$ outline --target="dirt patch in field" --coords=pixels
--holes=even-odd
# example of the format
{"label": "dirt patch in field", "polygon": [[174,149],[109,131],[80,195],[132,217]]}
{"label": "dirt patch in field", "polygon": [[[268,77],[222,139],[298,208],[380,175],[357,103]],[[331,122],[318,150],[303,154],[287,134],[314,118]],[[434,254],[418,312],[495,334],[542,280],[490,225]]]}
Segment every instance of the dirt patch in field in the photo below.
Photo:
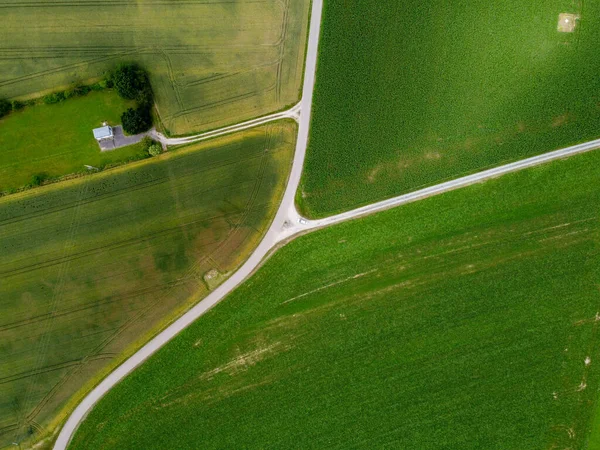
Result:
{"label": "dirt patch in field", "polygon": [[552,122],[552,126],[553,128],[561,126],[568,122],[569,118],[568,114],[564,114],[553,118]]}
{"label": "dirt patch in field", "polygon": [[575,31],[576,26],[579,19],[579,15],[568,13],[560,13],[559,16],[557,30],[564,33],[571,33]]}

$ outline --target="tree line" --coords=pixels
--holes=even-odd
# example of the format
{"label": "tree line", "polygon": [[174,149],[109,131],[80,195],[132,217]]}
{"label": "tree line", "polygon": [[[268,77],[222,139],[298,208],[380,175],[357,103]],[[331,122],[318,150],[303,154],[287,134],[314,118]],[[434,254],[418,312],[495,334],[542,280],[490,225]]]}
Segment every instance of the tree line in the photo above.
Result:
{"label": "tree line", "polygon": [[[153,121],[151,112],[153,103],[153,93],[147,72],[137,64],[128,63],[119,65],[107,74],[104,79],[97,83],[90,85],[84,85],[78,84],[66,90],[55,92],[45,95],[42,99],[44,103],[49,104],[59,103],[73,97],[85,95],[93,90],[101,90],[107,88],[114,88],[121,97],[128,100],[135,100],[137,104],[135,108],[128,108],[121,116],[121,120],[124,131],[129,134],[136,134],[144,132],[150,129]],[[5,99],[0,99],[0,119],[13,111],[17,111],[30,104],[35,104],[37,100],[31,100],[24,102],[17,100],[9,101]]]}

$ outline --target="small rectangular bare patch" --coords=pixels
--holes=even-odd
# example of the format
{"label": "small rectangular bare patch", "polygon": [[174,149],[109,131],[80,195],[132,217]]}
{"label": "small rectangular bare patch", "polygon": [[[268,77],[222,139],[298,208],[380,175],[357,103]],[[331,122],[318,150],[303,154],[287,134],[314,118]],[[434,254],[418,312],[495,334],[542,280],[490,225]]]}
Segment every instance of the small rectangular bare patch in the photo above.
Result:
{"label": "small rectangular bare patch", "polygon": [[558,27],[557,28],[559,32],[563,32],[568,33],[574,32],[576,27],[577,21],[580,17],[578,15],[569,13],[559,13]]}

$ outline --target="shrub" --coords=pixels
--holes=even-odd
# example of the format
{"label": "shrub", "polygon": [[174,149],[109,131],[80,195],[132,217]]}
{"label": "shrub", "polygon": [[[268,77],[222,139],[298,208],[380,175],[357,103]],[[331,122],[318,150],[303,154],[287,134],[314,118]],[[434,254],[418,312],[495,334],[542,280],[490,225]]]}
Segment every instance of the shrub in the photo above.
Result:
{"label": "shrub", "polygon": [[153,97],[148,75],[142,68],[134,64],[124,64],[118,66],[109,78],[120,96],[126,99],[137,100],[142,104],[150,104]]}
{"label": "shrub", "polygon": [[46,95],[43,99],[45,104],[52,104],[60,102],[65,100],[66,97],[64,92],[60,91],[60,92],[53,93]]}
{"label": "shrub", "polygon": [[66,99],[68,99],[76,95],[75,90],[74,88],[70,88],[64,91],[65,100]]}
{"label": "shrub", "polygon": [[30,185],[30,186],[35,187],[40,186],[47,177],[46,174],[42,173],[33,175]]}
{"label": "shrub", "polygon": [[0,99],[0,117],[2,117],[6,115],[12,110],[12,106],[10,102],[4,99]]}
{"label": "shrub", "polygon": [[158,156],[161,152],[162,154],[162,148],[160,144],[159,143],[155,143],[150,146],[149,147],[147,151],[150,156]]}
{"label": "shrub", "polygon": [[147,152],[151,145],[152,145],[156,142],[153,140],[148,136],[144,136],[141,141],[142,146],[143,150]]}
{"label": "shrub", "polygon": [[14,111],[18,111],[24,108],[26,104],[18,100],[13,100],[11,104],[12,110]]}
{"label": "shrub", "polygon": [[152,120],[149,108],[145,106],[142,106],[135,109],[130,108],[121,115],[121,120],[124,131],[129,134],[137,134],[146,131],[152,127]]}

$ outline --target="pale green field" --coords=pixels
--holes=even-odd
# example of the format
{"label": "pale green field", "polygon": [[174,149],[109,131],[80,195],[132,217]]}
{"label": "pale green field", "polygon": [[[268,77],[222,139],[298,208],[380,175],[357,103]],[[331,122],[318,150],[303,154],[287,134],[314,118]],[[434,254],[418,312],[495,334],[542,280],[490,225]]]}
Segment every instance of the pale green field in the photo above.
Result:
{"label": "pale green field", "polygon": [[310,0],[218,1],[190,1],[124,0],[103,2],[88,0],[73,2],[42,0],[25,1],[0,0],[2,23],[0,30],[0,97],[32,96],[77,81],[97,77],[120,61],[138,61],[150,72],[160,115],[165,127],[173,134],[184,134],[215,128],[272,112],[299,100]]}
{"label": "pale green field", "polygon": [[112,367],[174,317],[203,297],[215,284],[205,282],[206,273],[217,270],[221,281],[236,269],[258,243],[276,211],[288,176],[295,140],[295,123],[281,122],[170,152],[163,155],[91,176],[43,187],[0,199],[0,447],[25,440],[36,440],[48,434],[88,388]]}

